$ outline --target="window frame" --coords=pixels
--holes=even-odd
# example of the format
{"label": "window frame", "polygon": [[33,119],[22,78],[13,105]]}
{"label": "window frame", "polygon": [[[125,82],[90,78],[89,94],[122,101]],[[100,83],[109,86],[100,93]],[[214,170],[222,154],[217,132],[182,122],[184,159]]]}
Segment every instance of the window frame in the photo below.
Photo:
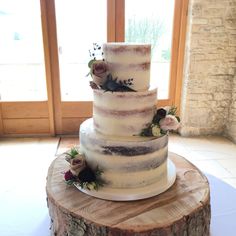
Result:
{"label": "window frame", "polygon": [[[170,74],[169,87],[169,93],[167,99],[158,99],[157,104],[160,107],[173,105],[180,108],[180,102],[182,82],[182,75],[184,55],[185,39],[187,19],[188,7],[188,0],[175,0],[173,23],[172,43],[171,50]],[[125,0],[108,0],[108,23],[110,20],[113,24],[108,24],[108,43],[113,41],[118,42],[123,42],[125,38]]]}

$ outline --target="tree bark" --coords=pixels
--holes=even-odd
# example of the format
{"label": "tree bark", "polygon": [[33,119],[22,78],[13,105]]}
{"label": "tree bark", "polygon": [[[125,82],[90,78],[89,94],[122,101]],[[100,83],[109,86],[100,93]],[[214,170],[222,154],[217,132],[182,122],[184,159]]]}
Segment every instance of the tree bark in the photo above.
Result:
{"label": "tree bark", "polygon": [[65,160],[60,157],[54,160],[49,169],[48,173],[46,190],[47,190],[49,213],[52,220],[52,227],[51,231],[53,236],[120,236],[182,236],[209,236],[211,211],[210,208],[210,193],[208,181],[204,175],[193,165],[184,158],[170,152],[169,157],[174,163],[177,171],[177,179],[173,186],[165,192],[157,196],[150,198],[136,201],[124,202],[115,202],[98,199],[87,195],[81,192],[73,186],[67,186],[64,181],[62,172],[67,170],[67,164]]}

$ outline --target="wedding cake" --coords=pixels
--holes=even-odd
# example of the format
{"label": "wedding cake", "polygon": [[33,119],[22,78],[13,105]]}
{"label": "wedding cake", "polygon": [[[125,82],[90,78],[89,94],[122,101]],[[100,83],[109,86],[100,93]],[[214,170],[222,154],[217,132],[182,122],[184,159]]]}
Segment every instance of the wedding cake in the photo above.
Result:
{"label": "wedding cake", "polygon": [[[76,173],[76,168],[72,169],[71,176],[79,176],[76,186],[86,193],[96,197],[112,200],[134,200],[153,196],[162,192],[169,188],[175,182],[175,169],[173,164],[168,158],[168,131],[177,129],[179,125],[178,117],[175,116],[175,109],[171,108],[156,108],[157,102],[157,88],[150,88],[150,81],[151,49],[151,44],[106,43],[100,48],[97,44],[91,54],[93,58],[89,64],[90,69],[90,73],[93,79],[91,86],[93,90],[94,97],[93,106],[93,117],[83,122],[80,127],[80,145],[78,155],[74,160],[78,159],[74,164],[79,164],[80,169]],[[84,158],[90,172],[99,172],[99,177],[95,174],[88,180],[81,184],[84,174],[80,179],[81,161]],[[102,58],[97,60],[96,55],[100,49]],[[98,178],[102,186],[97,188],[96,182]],[[71,163],[73,167],[77,167]]]}

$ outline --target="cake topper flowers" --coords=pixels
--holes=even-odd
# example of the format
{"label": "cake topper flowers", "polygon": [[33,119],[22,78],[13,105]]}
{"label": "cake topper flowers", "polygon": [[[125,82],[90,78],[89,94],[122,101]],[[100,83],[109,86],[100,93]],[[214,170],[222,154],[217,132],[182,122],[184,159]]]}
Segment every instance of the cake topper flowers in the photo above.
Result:
{"label": "cake topper flowers", "polygon": [[129,87],[133,85],[133,79],[131,78],[122,81],[117,78],[113,78],[112,74],[109,71],[109,67],[104,58],[103,57],[102,47],[95,43],[93,45],[93,50],[89,50],[90,55],[91,59],[88,64],[88,66],[90,70],[88,74],[92,77],[92,81],[90,81],[90,86],[94,89],[101,89],[106,91],[117,92],[134,92],[136,91]]}
{"label": "cake topper flowers", "polygon": [[95,83],[99,86],[102,86],[106,80],[107,77],[109,73],[108,72],[108,67],[106,63],[104,61],[100,60],[96,60],[92,62],[90,66],[90,73],[94,83]]}
{"label": "cake topper flowers", "polygon": [[103,186],[103,182],[101,178],[100,177],[102,173],[102,172],[98,167],[94,170],[88,166],[84,156],[81,154],[79,152],[76,148],[72,148],[69,152],[65,153],[66,157],[65,158],[70,164],[70,169],[64,173],[64,178],[67,184],[72,185],[70,184],[75,184],[84,189],[93,190],[91,189],[98,190],[99,186]]}
{"label": "cake topper flowers", "polygon": [[143,136],[149,137],[153,136],[155,137],[159,137],[165,134],[169,131],[177,130],[180,126],[180,118],[176,115],[177,109],[176,107],[167,107],[163,108],[157,109],[151,123],[145,128],[142,131],[140,135]]}

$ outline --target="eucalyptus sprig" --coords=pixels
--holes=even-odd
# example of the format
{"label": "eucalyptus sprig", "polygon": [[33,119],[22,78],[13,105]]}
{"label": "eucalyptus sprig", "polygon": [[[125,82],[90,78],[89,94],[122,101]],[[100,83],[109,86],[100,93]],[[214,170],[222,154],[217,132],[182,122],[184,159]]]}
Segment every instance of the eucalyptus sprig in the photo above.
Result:
{"label": "eucalyptus sprig", "polygon": [[94,59],[92,59],[88,62],[88,66],[90,70],[89,71],[87,75],[86,76],[92,75],[92,67],[93,63],[94,63],[98,60]]}
{"label": "eucalyptus sprig", "polygon": [[175,116],[177,112],[177,107],[173,106],[171,106],[168,112],[169,115],[174,115]]}

